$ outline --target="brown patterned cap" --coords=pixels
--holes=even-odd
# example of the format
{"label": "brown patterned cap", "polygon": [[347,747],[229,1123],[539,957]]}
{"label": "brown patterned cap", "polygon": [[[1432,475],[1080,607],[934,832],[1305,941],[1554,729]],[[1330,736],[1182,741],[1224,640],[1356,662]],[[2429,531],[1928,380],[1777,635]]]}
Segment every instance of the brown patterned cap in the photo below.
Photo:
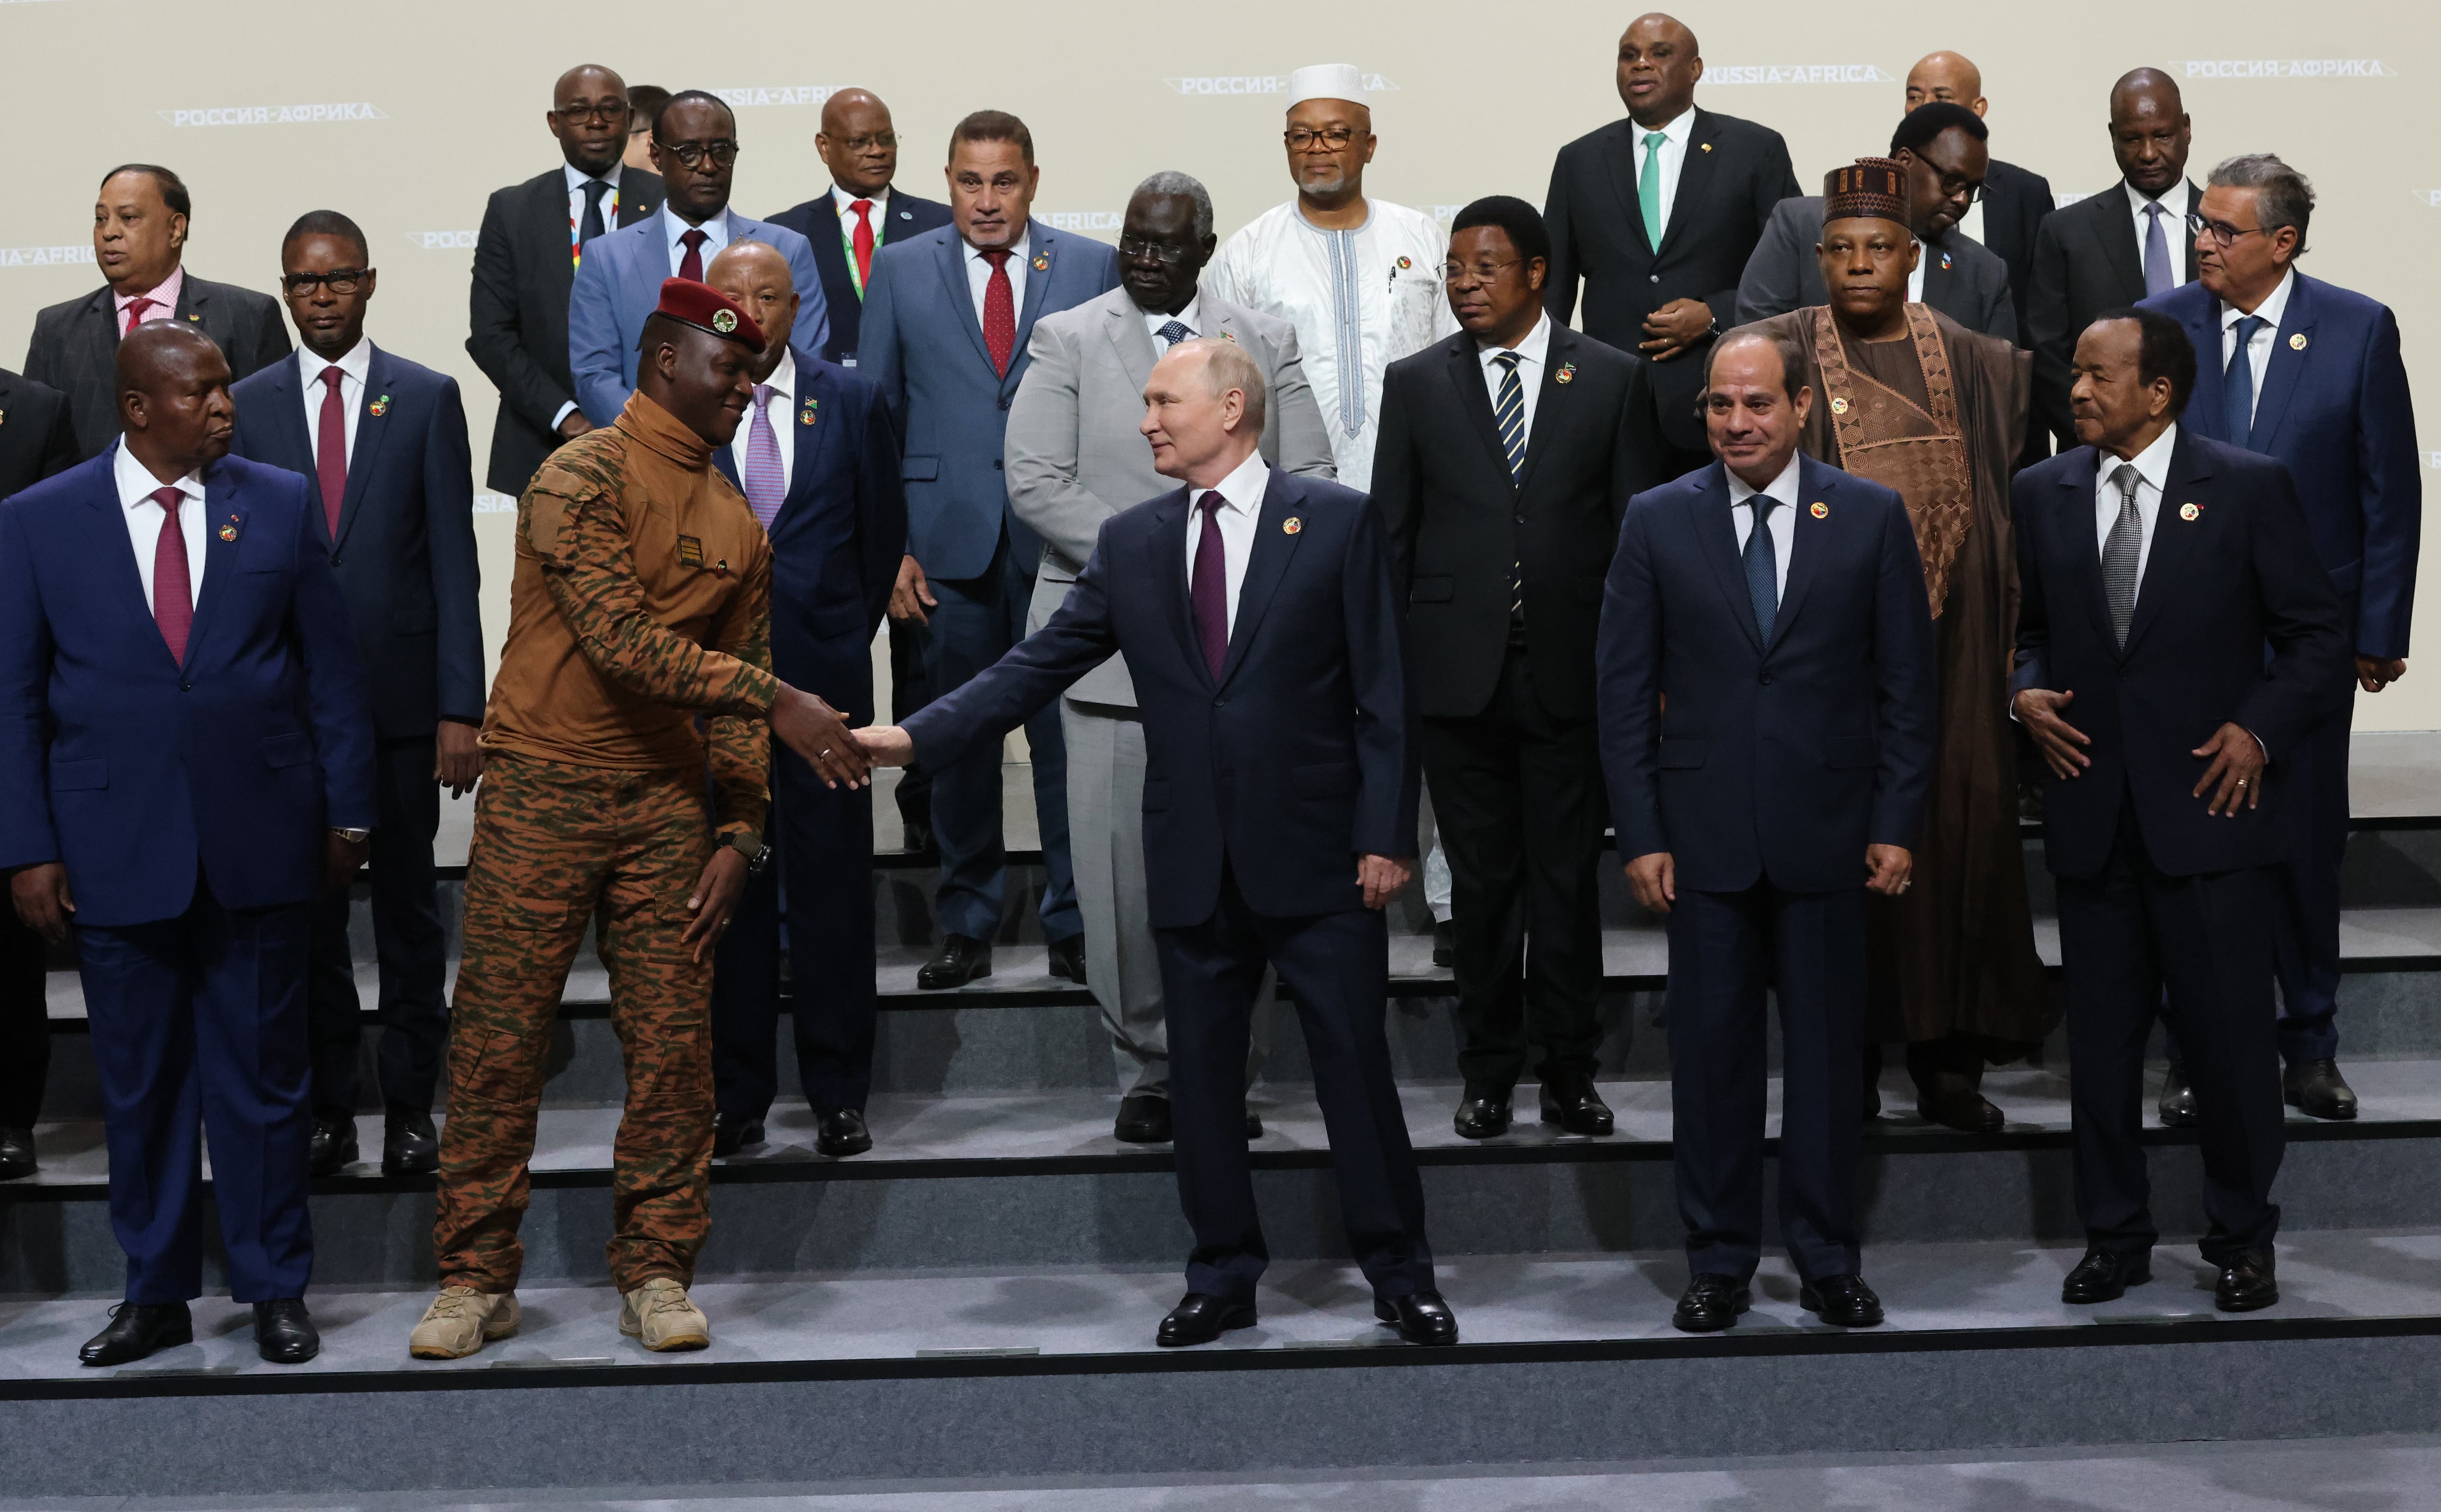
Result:
{"label": "brown patterned cap", "polygon": [[1908,197],[1904,165],[1891,158],[1859,158],[1853,164],[1833,170],[1825,175],[1823,193],[1825,224],[1844,219],[1860,218],[1882,219],[1908,226]]}

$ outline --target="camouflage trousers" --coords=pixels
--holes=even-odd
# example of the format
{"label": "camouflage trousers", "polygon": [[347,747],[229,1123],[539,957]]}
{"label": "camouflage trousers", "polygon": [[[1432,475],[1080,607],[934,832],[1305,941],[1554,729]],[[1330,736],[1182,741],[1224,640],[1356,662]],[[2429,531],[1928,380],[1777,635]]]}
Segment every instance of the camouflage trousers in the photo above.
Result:
{"label": "camouflage trousers", "polygon": [[709,1173],[715,1115],[708,1034],[713,967],[681,944],[688,897],[714,851],[701,771],[621,772],[494,753],[487,761],[478,799],[464,899],[464,949],[452,1007],[448,1111],[443,1126],[434,1239],[441,1282],[501,1294],[517,1285],[524,1256],[517,1231],[530,1200],[530,1171],[544,1070],[565,981],[589,919],[595,921],[628,1089],[613,1151],[613,1235],[607,1246],[608,1270],[623,1292],[660,1275],[689,1283],[709,1228]]}

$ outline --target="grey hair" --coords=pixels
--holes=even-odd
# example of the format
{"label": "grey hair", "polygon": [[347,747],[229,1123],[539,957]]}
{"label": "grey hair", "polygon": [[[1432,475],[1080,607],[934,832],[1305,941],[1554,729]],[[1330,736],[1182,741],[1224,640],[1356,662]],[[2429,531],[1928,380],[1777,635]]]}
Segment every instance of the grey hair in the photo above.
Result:
{"label": "grey hair", "polygon": [[2232,156],[2214,167],[2207,181],[2211,187],[2253,189],[2259,191],[2257,206],[2258,221],[2267,234],[2284,225],[2295,227],[2298,237],[2297,255],[2306,252],[2305,238],[2316,196],[2308,179],[2273,153],[2255,153]]}
{"label": "grey hair", "polygon": [[1182,195],[1190,199],[1194,207],[1193,235],[1199,242],[1212,234],[1214,223],[1214,208],[1208,190],[1201,181],[1185,173],[1174,171],[1164,171],[1149,175],[1136,187],[1130,199],[1150,194],[1166,196]]}
{"label": "grey hair", "polygon": [[1208,394],[1218,399],[1233,388],[1242,392],[1244,403],[1244,428],[1248,434],[1260,436],[1266,421],[1266,390],[1263,371],[1253,356],[1235,341],[1213,338],[1196,338],[1178,343],[1171,351],[1200,351],[1206,356],[1202,375]]}

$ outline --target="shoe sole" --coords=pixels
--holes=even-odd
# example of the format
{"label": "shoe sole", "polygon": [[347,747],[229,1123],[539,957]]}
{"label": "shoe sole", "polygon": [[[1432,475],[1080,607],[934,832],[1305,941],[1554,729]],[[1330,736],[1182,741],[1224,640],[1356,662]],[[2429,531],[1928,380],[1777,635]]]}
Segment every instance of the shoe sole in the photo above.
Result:
{"label": "shoe sole", "polygon": [[1215,1341],[1223,1334],[1255,1326],[1258,1321],[1256,1310],[1250,1307],[1240,1313],[1226,1314],[1214,1334],[1189,1339],[1170,1339],[1156,1335],[1156,1346],[1162,1348],[1183,1348]]}
{"label": "shoe sole", "polygon": [[141,1353],[96,1360],[84,1360],[81,1356],[81,1363],[88,1368],[105,1368],[136,1362],[162,1350],[192,1343],[194,1336],[190,1325],[184,1334],[162,1337],[150,1347]]}
{"label": "shoe sole", "polygon": [[1878,1313],[1869,1320],[1834,1320],[1825,1315],[1818,1297],[1800,1293],[1800,1306],[1829,1325],[1845,1328],[1855,1328],[1880,1326],[1886,1320],[1886,1314]]}
{"label": "shoe sole", "polygon": [[852,1143],[834,1144],[818,1139],[816,1145],[817,1153],[829,1158],[844,1158],[869,1152],[874,1146],[872,1139],[868,1137]]}
{"label": "shoe sole", "polygon": [[1540,1121],[1544,1125],[1559,1125],[1564,1133],[1583,1137],[1605,1137],[1615,1133],[1615,1120],[1604,1120],[1599,1127],[1572,1127],[1567,1125],[1565,1115],[1547,1111],[1541,1114]]}
{"label": "shoe sole", "polygon": [[954,981],[932,981],[925,980],[924,974],[919,972],[917,983],[919,990],[928,991],[950,990],[992,975],[992,966],[987,963]]}
{"label": "shoe sole", "polygon": [[2280,1299],[2276,1290],[2259,1300],[2249,1300],[2233,1305],[2216,1298],[2215,1306],[2218,1311],[2235,1313],[2261,1310],[2276,1305]]}
{"label": "shoe sole", "polygon": [[643,1343],[641,1326],[633,1325],[623,1316],[620,1323],[620,1330],[623,1335],[636,1339],[649,1350],[656,1352],[685,1352],[707,1348],[711,1341],[708,1332],[673,1336],[657,1344]]}
{"label": "shoe sole", "polygon": [[2342,1122],[2355,1120],[2358,1116],[2359,1109],[2355,1107],[2328,1111],[2319,1111],[2305,1107],[2298,1096],[2284,1096],[2284,1106],[2294,1108],[2309,1117],[2325,1121]]}
{"label": "shoe sole", "polygon": [[2117,1287],[2107,1292],[2086,1296],[2070,1296],[2064,1287],[2061,1299],[2064,1305],[2088,1306],[2119,1300],[2131,1288],[2150,1283],[2153,1278],[2149,1273],[2128,1278]]}

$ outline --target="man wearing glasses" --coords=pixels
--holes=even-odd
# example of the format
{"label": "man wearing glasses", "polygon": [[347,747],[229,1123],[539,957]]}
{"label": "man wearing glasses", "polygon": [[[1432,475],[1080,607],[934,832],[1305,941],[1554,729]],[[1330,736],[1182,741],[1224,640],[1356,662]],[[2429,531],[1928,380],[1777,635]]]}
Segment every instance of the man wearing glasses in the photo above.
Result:
{"label": "man wearing glasses", "polygon": [[824,193],[768,218],[770,223],[804,235],[813,249],[831,322],[829,342],[820,355],[842,366],[856,367],[861,307],[875,254],[887,242],[903,240],[950,224],[949,207],[894,189],[899,141],[888,106],[870,91],[853,87],[831,96],[823,104],[815,147],[834,181]]}
{"label": "man wearing glasses", "polygon": [[[371,837],[372,920],[380,977],[377,1076],[384,1116],[383,1174],[394,1176],[435,1172],[439,1148],[431,1113],[449,1016],[444,997],[445,940],[432,855],[442,785],[460,797],[474,786],[483,763],[478,738],[486,694],[467,425],[456,380],[374,346],[364,330],[377,281],[363,231],[345,214],[316,209],[292,225],[281,245],[282,288],[301,350],[237,385],[233,453],[312,479],[311,534],[332,561],[368,676],[375,728],[375,824]],[[305,1013],[313,1066],[311,1175],[332,1176],[359,1158],[356,1121],[362,1016],[348,937],[349,893],[342,888],[314,902]]]}
{"label": "man wearing glasses", "polygon": [[[1259,365],[1269,399],[1259,450],[1268,465],[1328,481],[1334,470],[1324,421],[1302,369],[1296,331],[1281,319],[1221,301],[1198,284],[1216,245],[1211,199],[1203,184],[1182,172],[1147,177],[1130,199],[1119,241],[1120,288],[1040,320],[1029,342],[1029,368],[1011,406],[1004,454],[1010,508],[1046,543],[1031,603],[1028,632],[1039,631],[1066,601],[1107,519],[1169,489],[1143,435],[1144,390],[1160,357],[1182,341],[1211,335],[1234,343]],[[1113,657],[1068,688],[1059,709],[1067,748],[1070,833],[1088,976],[1112,1037],[1122,1100],[1113,1133],[1123,1143],[1159,1143],[1172,1138],[1165,1003],[1148,911],[1142,809],[1148,754],[1136,693],[1124,659]],[[1257,1059],[1268,1045],[1268,1011],[1258,1002],[1252,1031]]]}
{"label": "man wearing glasses", "polygon": [[577,405],[570,369],[567,321],[575,268],[595,238],[646,219],[661,205],[662,182],[657,174],[621,161],[633,95],[617,73],[599,65],[578,65],[559,77],[546,121],[565,158],[558,168],[493,193],[487,205],[474,257],[467,351],[500,394],[485,479],[490,490],[519,495],[551,450],[594,426]]}
{"label": "man wearing glasses", "polygon": [[737,214],[728,207],[739,147],[733,116],[725,101],[703,90],[679,91],[660,110],[654,129],[653,153],[666,189],[660,214],[604,238],[578,266],[569,308],[569,355],[578,405],[593,426],[608,425],[619,414],[634,390],[642,326],[660,304],[661,282],[672,277],[700,283],[713,258],[735,241],[763,241],[784,253],[802,297],[793,345],[810,355],[822,352],[829,337],[827,309],[811,246],[800,233]]}

